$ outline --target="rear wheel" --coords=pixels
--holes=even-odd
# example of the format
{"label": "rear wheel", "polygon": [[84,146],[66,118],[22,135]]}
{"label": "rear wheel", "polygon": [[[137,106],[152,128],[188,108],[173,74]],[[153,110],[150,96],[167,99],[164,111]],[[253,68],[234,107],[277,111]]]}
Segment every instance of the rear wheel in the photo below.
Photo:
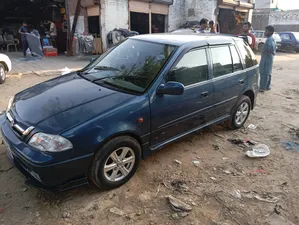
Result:
{"label": "rear wheel", "polygon": [[262,52],[264,47],[264,43],[262,43],[258,45],[258,51],[261,52]]}
{"label": "rear wheel", "polygon": [[249,97],[247,96],[242,96],[242,97],[238,102],[232,111],[232,115],[230,124],[231,128],[235,129],[239,129],[240,128],[244,125],[248,118],[251,110],[251,101]]}
{"label": "rear wheel", "polygon": [[0,84],[3,84],[5,82],[6,78],[6,70],[5,66],[1,63],[0,64]]}
{"label": "rear wheel", "polygon": [[285,48],[285,50],[287,53],[291,53],[295,51],[294,50],[292,46],[291,45],[287,45]]}
{"label": "rear wheel", "polygon": [[96,186],[102,189],[111,189],[116,188],[126,183],[133,176],[137,169],[139,165],[141,158],[141,148],[138,142],[134,138],[127,136],[121,136],[111,140],[100,149],[95,155],[94,159],[90,168],[89,176],[90,178]]}

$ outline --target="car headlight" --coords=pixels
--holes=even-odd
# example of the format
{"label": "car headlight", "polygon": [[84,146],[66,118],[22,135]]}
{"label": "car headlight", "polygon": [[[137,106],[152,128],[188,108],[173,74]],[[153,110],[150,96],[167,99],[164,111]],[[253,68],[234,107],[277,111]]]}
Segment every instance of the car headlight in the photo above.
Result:
{"label": "car headlight", "polygon": [[14,96],[12,96],[9,101],[8,104],[6,111],[7,112],[10,110],[13,104],[14,100]]}
{"label": "car headlight", "polygon": [[74,148],[73,147],[72,143],[68,140],[58,135],[54,135],[42,133],[35,133],[31,138],[28,143],[29,145],[42,151],[55,152],[59,152],[67,150]]}

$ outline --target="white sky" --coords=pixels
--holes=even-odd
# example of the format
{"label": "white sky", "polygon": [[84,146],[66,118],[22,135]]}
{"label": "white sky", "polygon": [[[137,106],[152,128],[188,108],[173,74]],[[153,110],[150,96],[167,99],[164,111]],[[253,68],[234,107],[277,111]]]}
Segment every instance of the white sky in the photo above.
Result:
{"label": "white sky", "polygon": [[280,0],[279,3],[279,8],[284,9],[299,9],[299,0]]}

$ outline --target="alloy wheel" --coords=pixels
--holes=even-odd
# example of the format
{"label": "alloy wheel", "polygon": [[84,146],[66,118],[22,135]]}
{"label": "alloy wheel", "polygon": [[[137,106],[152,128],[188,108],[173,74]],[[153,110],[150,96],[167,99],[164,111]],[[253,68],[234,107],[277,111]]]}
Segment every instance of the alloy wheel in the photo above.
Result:
{"label": "alloy wheel", "polygon": [[111,182],[116,182],[121,180],[125,178],[132,170],[134,166],[135,162],[135,154],[133,150],[131,148],[127,147],[123,147],[117,149],[110,154],[106,161],[104,165],[104,174],[105,178]]}
{"label": "alloy wheel", "polygon": [[247,102],[243,102],[239,107],[237,110],[236,114],[235,119],[236,124],[239,125],[243,124],[247,117],[249,112],[249,104]]}

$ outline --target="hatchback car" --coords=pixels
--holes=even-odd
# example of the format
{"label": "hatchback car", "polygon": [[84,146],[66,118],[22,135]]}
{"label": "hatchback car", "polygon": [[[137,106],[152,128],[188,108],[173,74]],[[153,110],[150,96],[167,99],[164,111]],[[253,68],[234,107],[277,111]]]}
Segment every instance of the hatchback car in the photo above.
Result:
{"label": "hatchback car", "polygon": [[[254,34],[256,38],[256,48],[259,52],[263,52],[262,51],[264,47],[265,41],[266,43],[267,37],[265,35],[265,31],[257,30]],[[280,50],[281,48],[281,39],[279,34],[275,32],[273,35],[273,37],[276,42],[277,50]]]}
{"label": "hatchback car", "polygon": [[290,53],[296,51],[298,54],[299,52],[299,32],[280,32],[279,34],[281,38],[282,42],[282,49]]}
{"label": "hatchback car", "polygon": [[98,187],[108,189],[115,188],[125,183],[133,176],[141,160],[166,145],[191,133],[213,124],[229,121],[232,128],[241,128],[254,107],[258,89],[258,63],[251,49],[242,39],[225,36],[158,34],[131,37],[113,48],[80,71],[61,76],[37,85],[18,93],[10,100],[6,111],[1,117],[1,129],[8,156],[27,177],[27,183],[49,190],[63,190],[92,182]]}

